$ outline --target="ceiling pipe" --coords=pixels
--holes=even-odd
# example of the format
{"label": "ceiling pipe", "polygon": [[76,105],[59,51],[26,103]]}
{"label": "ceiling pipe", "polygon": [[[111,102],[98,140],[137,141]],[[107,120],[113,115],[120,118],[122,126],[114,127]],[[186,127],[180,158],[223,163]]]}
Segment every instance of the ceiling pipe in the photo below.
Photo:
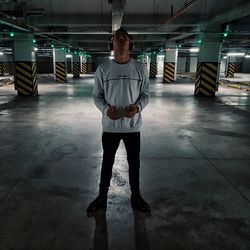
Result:
{"label": "ceiling pipe", "polygon": [[[228,23],[234,20],[250,15],[250,2],[243,4],[233,9],[228,10],[228,11],[210,18],[210,19],[205,20],[205,23],[208,25],[220,25],[224,23]],[[170,39],[171,40],[178,40],[183,39],[188,35],[183,34],[178,36],[177,36]],[[193,30],[195,31],[191,34],[196,34],[194,33],[198,30]]]}
{"label": "ceiling pipe", "polygon": [[27,24],[19,19],[16,19],[15,17],[8,15],[5,12],[1,11],[0,12],[0,23],[1,23],[8,26],[24,31],[38,31],[40,30],[36,28],[28,24]]}
{"label": "ceiling pipe", "polygon": [[[95,35],[110,35],[110,32],[102,31],[47,31],[43,32],[39,31],[41,32],[32,32],[36,35],[40,35],[44,34],[51,35]],[[195,34],[196,35],[200,35],[205,33],[201,31],[192,31],[188,32],[176,31],[159,31],[155,32],[152,34],[152,32],[144,31],[130,31],[129,34],[133,35],[166,35],[171,34],[176,35],[180,34],[189,35]],[[230,32],[230,34],[235,35],[249,35],[250,33],[250,32]],[[222,32],[210,31],[212,32],[205,32],[208,34],[222,34]],[[0,32],[0,34],[4,34],[7,32]]]}
{"label": "ceiling pipe", "polygon": [[[171,16],[173,15],[171,14],[170,18],[169,18],[162,24],[155,28],[152,32],[154,32],[158,30],[168,23],[172,21],[182,14],[183,13],[195,3],[200,0],[191,0],[191,1],[187,3],[186,1],[185,4],[181,9],[177,11],[175,15]],[[135,45],[135,46],[141,43],[147,38],[149,37],[147,35],[147,37],[143,39]],[[172,13],[173,8],[171,5],[171,11]]]}
{"label": "ceiling pipe", "polygon": [[[78,49],[82,49],[81,48],[77,46],[73,46],[60,40],[56,37],[54,37],[51,35],[52,37],[49,37],[43,34],[42,30],[41,30],[24,22],[25,21],[18,20],[14,17],[10,16],[5,13],[1,11],[0,12],[0,23],[12,27],[21,31],[30,32],[34,34],[37,32],[42,32],[38,35],[47,39],[51,39],[59,42],[63,45],[65,45],[71,47],[77,47]],[[7,20],[2,20],[3,18]]]}
{"label": "ceiling pipe", "polygon": [[183,13],[194,4],[198,1],[200,0],[191,0],[191,1],[185,4],[181,9],[177,11],[175,15],[173,15],[173,6],[171,6],[171,17],[167,19],[164,23],[158,26],[154,31],[158,30],[159,29],[168,23],[172,21],[182,14]]}

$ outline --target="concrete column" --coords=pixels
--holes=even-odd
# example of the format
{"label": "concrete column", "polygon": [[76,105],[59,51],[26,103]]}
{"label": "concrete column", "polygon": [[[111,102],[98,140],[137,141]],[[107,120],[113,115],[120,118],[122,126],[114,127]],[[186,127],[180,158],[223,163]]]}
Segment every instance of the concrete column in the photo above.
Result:
{"label": "concrete column", "polygon": [[81,67],[82,65],[81,72],[83,74],[87,74],[88,73],[87,68],[87,57],[86,56],[82,56],[82,63]]}
{"label": "concrete column", "polygon": [[3,76],[4,75],[3,70],[3,64],[0,60],[0,76]]}
{"label": "concrete column", "polygon": [[72,56],[70,57],[66,57],[66,69],[68,75],[68,73],[71,74],[72,73],[73,75],[73,54],[71,53],[67,53],[65,54]]}
{"label": "concrete column", "polygon": [[157,54],[155,53],[151,53],[150,69],[149,79],[150,78],[156,78],[157,72]]}
{"label": "concrete column", "polygon": [[150,72],[150,57],[147,53],[146,58],[147,71]]}
{"label": "concrete column", "polygon": [[191,73],[195,73],[197,70],[197,62],[198,60],[197,59],[199,58],[195,57],[190,57],[190,71]]}
{"label": "concrete column", "polygon": [[194,94],[196,96],[215,96],[215,92],[216,92],[218,87],[217,85],[219,78],[219,61],[220,57],[221,49],[220,35],[216,34],[204,34],[200,48],[198,59],[196,75],[195,89]]}
{"label": "concrete column", "polygon": [[80,67],[81,69],[80,64],[80,56],[77,54],[73,54],[73,78],[80,78],[80,72],[81,70]]}
{"label": "concrete column", "polygon": [[93,70],[93,66],[92,63],[93,65],[92,57],[91,56],[87,56],[87,73],[91,73]]}
{"label": "concrete column", "polygon": [[236,57],[234,56],[228,56],[227,64],[226,69],[226,77],[234,77],[234,76],[236,69]]}
{"label": "concrete column", "polygon": [[249,57],[245,57],[243,61],[242,72],[243,73],[250,73],[250,58]]}
{"label": "concrete column", "polygon": [[0,76],[4,76],[4,54],[0,54]]}
{"label": "concrete column", "polygon": [[9,65],[9,73],[10,75],[14,75],[14,65],[13,58],[10,58]]}
{"label": "concrete column", "polygon": [[163,74],[164,72],[163,82],[166,83],[172,83],[175,81],[176,81],[177,70],[177,66],[178,50],[176,47],[176,44],[169,45],[167,49],[166,47],[165,54],[164,71]]}
{"label": "concrete column", "polygon": [[0,62],[3,62],[1,63],[2,71],[3,76],[4,74],[4,73],[9,75],[13,75],[14,73],[14,66],[13,57],[11,55],[7,55],[5,54],[1,56]]}
{"label": "concrete column", "polygon": [[35,56],[34,45],[32,41],[34,37],[32,34],[17,33],[15,37],[14,42],[14,51],[13,56],[14,54],[15,68],[15,82],[17,91],[19,96],[34,96],[38,95],[37,78],[37,69]]}
{"label": "concrete column", "polygon": [[224,73],[222,74],[226,75],[226,71],[227,59],[222,57],[221,59],[220,66],[220,73]]}
{"label": "concrete column", "polygon": [[84,56],[80,55],[80,74],[82,74],[82,69],[83,57]]}
{"label": "concrete column", "polygon": [[147,57],[145,55],[142,60],[146,68],[147,68]]}
{"label": "concrete column", "polygon": [[2,57],[1,58],[0,61],[1,59],[2,71],[2,75],[6,74],[4,73],[9,73],[8,68],[8,62],[9,58],[8,60],[8,55],[4,54],[0,56]]}
{"label": "concrete column", "polygon": [[189,73],[190,71],[190,56],[187,56],[186,59],[185,69],[185,73]]}
{"label": "concrete column", "polygon": [[53,51],[53,58],[54,66],[56,77],[56,81],[63,83],[67,82],[67,71],[66,58],[66,54],[65,50],[59,49],[54,48]]}

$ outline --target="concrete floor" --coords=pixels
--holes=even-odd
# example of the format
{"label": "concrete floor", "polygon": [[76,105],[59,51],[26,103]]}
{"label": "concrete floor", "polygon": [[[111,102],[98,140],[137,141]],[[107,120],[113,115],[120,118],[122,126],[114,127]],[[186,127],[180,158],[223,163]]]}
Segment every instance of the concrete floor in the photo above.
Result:
{"label": "concrete floor", "polygon": [[240,90],[221,87],[215,98],[198,98],[193,96],[194,83],[184,81],[170,85],[163,85],[157,80],[151,84],[151,101],[143,113],[141,165],[141,187],[144,198],[151,204],[152,217],[134,214],[130,206],[128,179],[128,170],[124,145],[121,143],[113,170],[113,176],[106,214],[101,212],[94,217],[87,217],[86,210],[89,203],[97,194],[102,153],[101,142],[101,114],[94,105],[91,97],[93,77],[89,76],[76,81],[69,78],[68,84],[56,84],[48,77],[40,77],[39,82],[39,97],[18,98],[11,85],[0,88],[0,240],[0,250],[41,250],[83,249],[138,250],[212,250],[216,249],[231,250],[246,250],[250,248],[250,93]]}
{"label": "concrete floor", "polygon": [[224,72],[223,75],[221,72],[220,77],[220,79],[229,80],[231,82],[250,82],[250,74],[246,73],[236,73],[235,72],[234,77],[225,77],[225,76]]}

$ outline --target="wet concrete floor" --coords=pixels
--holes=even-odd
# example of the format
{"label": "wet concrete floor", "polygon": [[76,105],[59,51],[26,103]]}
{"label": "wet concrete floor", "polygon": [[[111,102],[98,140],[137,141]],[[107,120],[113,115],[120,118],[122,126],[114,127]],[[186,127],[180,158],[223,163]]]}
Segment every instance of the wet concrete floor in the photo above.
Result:
{"label": "wet concrete floor", "polygon": [[193,96],[194,83],[183,80],[175,84],[165,85],[158,80],[151,83],[151,98],[150,103],[143,112],[141,163],[141,188],[143,196],[150,204],[152,212],[151,216],[145,216],[139,213],[134,214],[130,205],[130,194],[128,182],[128,168],[124,146],[122,142],[117,153],[109,195],[107,213],[99,212],[93,217],[87,217],[86,210],[89,203],[97,194],[102,155],[101,138],[101,114],[94,105],[91,96],[93,81],[93,76],[83,77],[79,80],[73,80],[70,76],[67,84],[56,84],[51,77],[41,76],[39,80],[39,97],[19,98],[11,85],[0,87],[0,242],[0,250],[74,249],[147,250],[209,250],[213,249],[234,250],[246,250],[250,248],[250,93],[240,90],[221,87],[214,98],[199,98]]}

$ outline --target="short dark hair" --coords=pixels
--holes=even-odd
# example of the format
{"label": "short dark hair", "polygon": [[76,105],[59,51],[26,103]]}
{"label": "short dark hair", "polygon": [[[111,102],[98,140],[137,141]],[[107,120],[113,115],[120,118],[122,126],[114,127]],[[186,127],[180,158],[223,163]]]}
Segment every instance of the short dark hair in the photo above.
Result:
{"label": "short dark hair", "polygon": [[125,33],[129,36],[128,32],[123,28],[121,28],[117,29],[114,33],[114,35],[117,33],[121,33],[119,32]]}
{"label": "short dark hair", "polygon": [[114,37],[116,34],[122,32],[120,33],[125,33],[129,38],[130,41],[129,46],[129,50],[132,51],[134,47],[133,41],[133,37],[130,35],[128,33],[124,28],[120,28],[118,29],[111,35],[109,45],[109,50],[112,51],[113,49],[113,43],[112,41]]}
{"label": "short dark hair", "polygon": [[129,40],[133,40],[133,37],[132,36],[128,34],[127,30],[125,30],[125,29],[121,27],[121,28],[118,29],[112,34],[111,39],[118,33],[124,33],[131,39]]}

